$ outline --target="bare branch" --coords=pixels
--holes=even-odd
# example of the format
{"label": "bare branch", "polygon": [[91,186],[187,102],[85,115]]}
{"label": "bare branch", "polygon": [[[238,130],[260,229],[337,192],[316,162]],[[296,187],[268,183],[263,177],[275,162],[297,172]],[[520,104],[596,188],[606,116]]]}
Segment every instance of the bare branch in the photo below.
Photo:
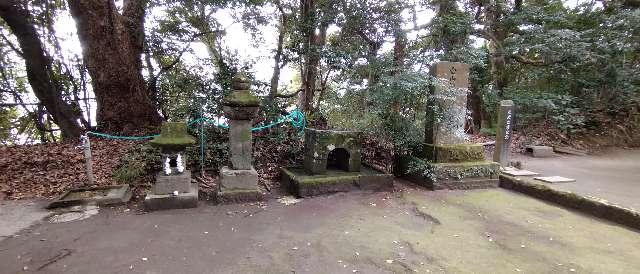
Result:
{"label": "bare branch", "polygon": [[24,57],[24,56],[23,52],[19,50],[16,46],[12,44],[10,40],[2,33],[0,31],[0,36],[7,44],[12,50],[22,57]]}

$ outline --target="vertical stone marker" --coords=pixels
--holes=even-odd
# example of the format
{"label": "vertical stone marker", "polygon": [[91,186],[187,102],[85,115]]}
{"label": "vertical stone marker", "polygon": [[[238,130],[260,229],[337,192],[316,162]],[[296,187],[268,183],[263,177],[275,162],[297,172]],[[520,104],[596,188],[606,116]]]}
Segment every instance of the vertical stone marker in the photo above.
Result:
{"label": "vertical stone marker", "polygon": [[225,116],[229,121],[229,140],[231,167],[222,167],[220,171],[221,180],[218,195],[219,202],[244,202],[262,200],[262,195],[258,188],[258,175],[252,164],[252,136],[251,129],[260,104],[259,99],[250,92],[250,80],[244,73],[240,72],[233,77],[232,82],[233,92],[223,99],[223,109]]}
{"label": "vertical stone marker", "polygon": [[432,65],[431,72],[435,79],[430,92],[429,104],[427,108],[425,128],[425,141],[421,149],[419,147],[411,156],[399,163],[399,167],[402,173],[410,179],[431,189],[463,189],[495,187],[498,183],[497,176],[498,164],[490,161],[486,161],[484,157],[484,147],[480,144],[468,144],[464,127],[467,111],[466,105],[469,82],[469,65],[455,62],[440,62]]}
{"label": "vertical stone marker", "polygon": [[513,101],[509,100],[502,100],[498,107],[498,118],[496,139],[494,155],[493,156],[493,161],[500,163],[503,167],[507,167],[509,163],[510,146],[512,137],[512,131],[514,115],[514,105]]}
{"label": "vertical stone marker", "polygon": [[437,79],[437,83],[432,87],[432,98],[435,104],[431,105],[427,110],[427,120],[425,136],[425,143],[438,145],[459,144],[465,141],[464,125],[466,117],[466,111],[467,93],[469,85],[469,65],[463,63],[453,62],[440,62],[433,65],[430,73]]}

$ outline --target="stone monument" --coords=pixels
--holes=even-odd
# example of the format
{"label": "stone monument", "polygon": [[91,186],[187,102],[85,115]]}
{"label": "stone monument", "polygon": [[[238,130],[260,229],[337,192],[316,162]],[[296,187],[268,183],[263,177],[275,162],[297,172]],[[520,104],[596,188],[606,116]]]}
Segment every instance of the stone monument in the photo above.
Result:
{"label": "stone monument", "polygon": [[259,108],[260,102],[258,98],[250,92],[251,83],[249,78],[243,73],[237,73],[232,80],[232,85],[233,91],[223,99],[223,110],[229,124],[229,142],[231,167],[224,166],[220,169],[220,186],[217,197],[219,202],[244,202],[262,200],[262,194],[258,188],[258,175],[252,164],[252,134],[251,129],[253,125],[253,121]]}
{"label": "stone monument", "polygon": [[191,172],[186,169],[186,160],[184,152],[186,147],[195,144],[195,139],[187,133],[187,125],[183,122],[166,122],[162,125],[161,134],[150,141],[151,145],[159,147],[161,151],[163,170],[156,175],[156,182],[152,187],[152,191],[146,196],[144,201],[145,207],[149,210],[184,208],[190,208],[197,207],[198,197],[198,184],[191,182]]}
{"label": "stone monument", "polygon": [[425,143],[420,147],[415,149],[413,155],[402,160],[400,164],[403,173],[411,179],[432,189],[464,189],[494,187],[498,185],[498,164],[484,160],[484,147],[479,144],[473,144],[467,143],[464,125],[467,113],[466,105],[469,82],[469,66],[463,63],[451,62],[439,62],[432,66],[431,73],[435,80],[430,92],[430,103],[427,109],[425,128]]}
{"label": "stone monument", "polygon": [[384,174],[362,166],[361,161],[361,155],[362,137],[360,132],[339,130],[325,130],[305,128],[304,161],[303,167],[282,168],[282,185],[288,188],[291,192],[300,197],[306,197],[329,193],[350,191],[354,189],[383,190],[392,188],[393,175]]}
{"label": "stone monument", "polygon": [[512,137],[512,131],[514,115],[514,105],[513,101],[509,100],[502,100],[498,107],[498,116],[496,138],[495,148],[493,157],[493,161],[499,163],[504,167],[508,167],[509,165],[510,146]]}

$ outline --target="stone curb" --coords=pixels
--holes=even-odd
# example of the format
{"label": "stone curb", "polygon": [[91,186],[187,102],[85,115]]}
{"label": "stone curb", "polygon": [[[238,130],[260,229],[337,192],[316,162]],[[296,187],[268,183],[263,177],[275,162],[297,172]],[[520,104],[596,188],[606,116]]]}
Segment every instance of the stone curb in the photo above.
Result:
{"label": "stone curb", "polygon": [[554,203],[566,208],[572,209],[635,229],[640,230],[640,212],[614,204],[605,200],[587,196],[582,196],[572,192],[553,189],[544,185],[532,182],[532,178],[515,177],[502,174],[499,177],[500,187],[525,194],[532,197],[549,202]]}

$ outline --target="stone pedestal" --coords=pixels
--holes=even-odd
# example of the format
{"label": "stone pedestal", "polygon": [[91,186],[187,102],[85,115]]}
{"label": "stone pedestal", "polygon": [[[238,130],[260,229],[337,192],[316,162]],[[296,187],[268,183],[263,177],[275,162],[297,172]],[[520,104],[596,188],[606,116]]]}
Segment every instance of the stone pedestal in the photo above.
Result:
{"label": "stone pedestal", "polygon": [[198,187],[197,183],[191,183],[191,173],[189,170],[185,170],[182,174],[175,173],[170,175],[165,175],[164,172],[159,172],[156,176],[156,181],[152,188],[152,192],[146,195],[144,202],[145,206],[148,210],[190,208],[197,207],[198,199]]}
{"label": "stone pedestal", "polygon": [[464,129],[467,112],[466,102],[469,83],[469,68],[467,64],[452,62],[439,62],[432,67],[431,72],[436,80],[431,89],[431,94],[427,110],[425,128],[425,143],[420,147],[415,149],[414,154],[401,159],[398,165],[400,172],[416,183],[426,186],[431,189],[462,189],[495,187],[498,183],[498,164],[485,160],[483,145],[466,143],[466,136]]}
{"label": "stone pedestal", "polygon": [[220,179],[221,183],[220,190],[218,197],[220,202],[248,202],[262,199],[262,194],[258,188],[258,174],[256,170],[251,167],[251,169],[239,170],[235,170],[225,166],[220,169]]}
{"label": "stone pedestal", "polygon": [[253,119],[256,115],[259,105],[259,99],[250,93],[250,81],[244,74],[240,73],[233,77],[232,85],[234,90],[229,96],[225,97],[223,103],[223,108],[226,118],[229,119],[229,142],[231,167],[222,167],[220,171],[220,184],[217,196],[217,200],[222,203],[231,202],[248,202],[262,200],[262,194],[258,187],[258,175],[252,165],[252,134],[251,129],[253,125]]}

